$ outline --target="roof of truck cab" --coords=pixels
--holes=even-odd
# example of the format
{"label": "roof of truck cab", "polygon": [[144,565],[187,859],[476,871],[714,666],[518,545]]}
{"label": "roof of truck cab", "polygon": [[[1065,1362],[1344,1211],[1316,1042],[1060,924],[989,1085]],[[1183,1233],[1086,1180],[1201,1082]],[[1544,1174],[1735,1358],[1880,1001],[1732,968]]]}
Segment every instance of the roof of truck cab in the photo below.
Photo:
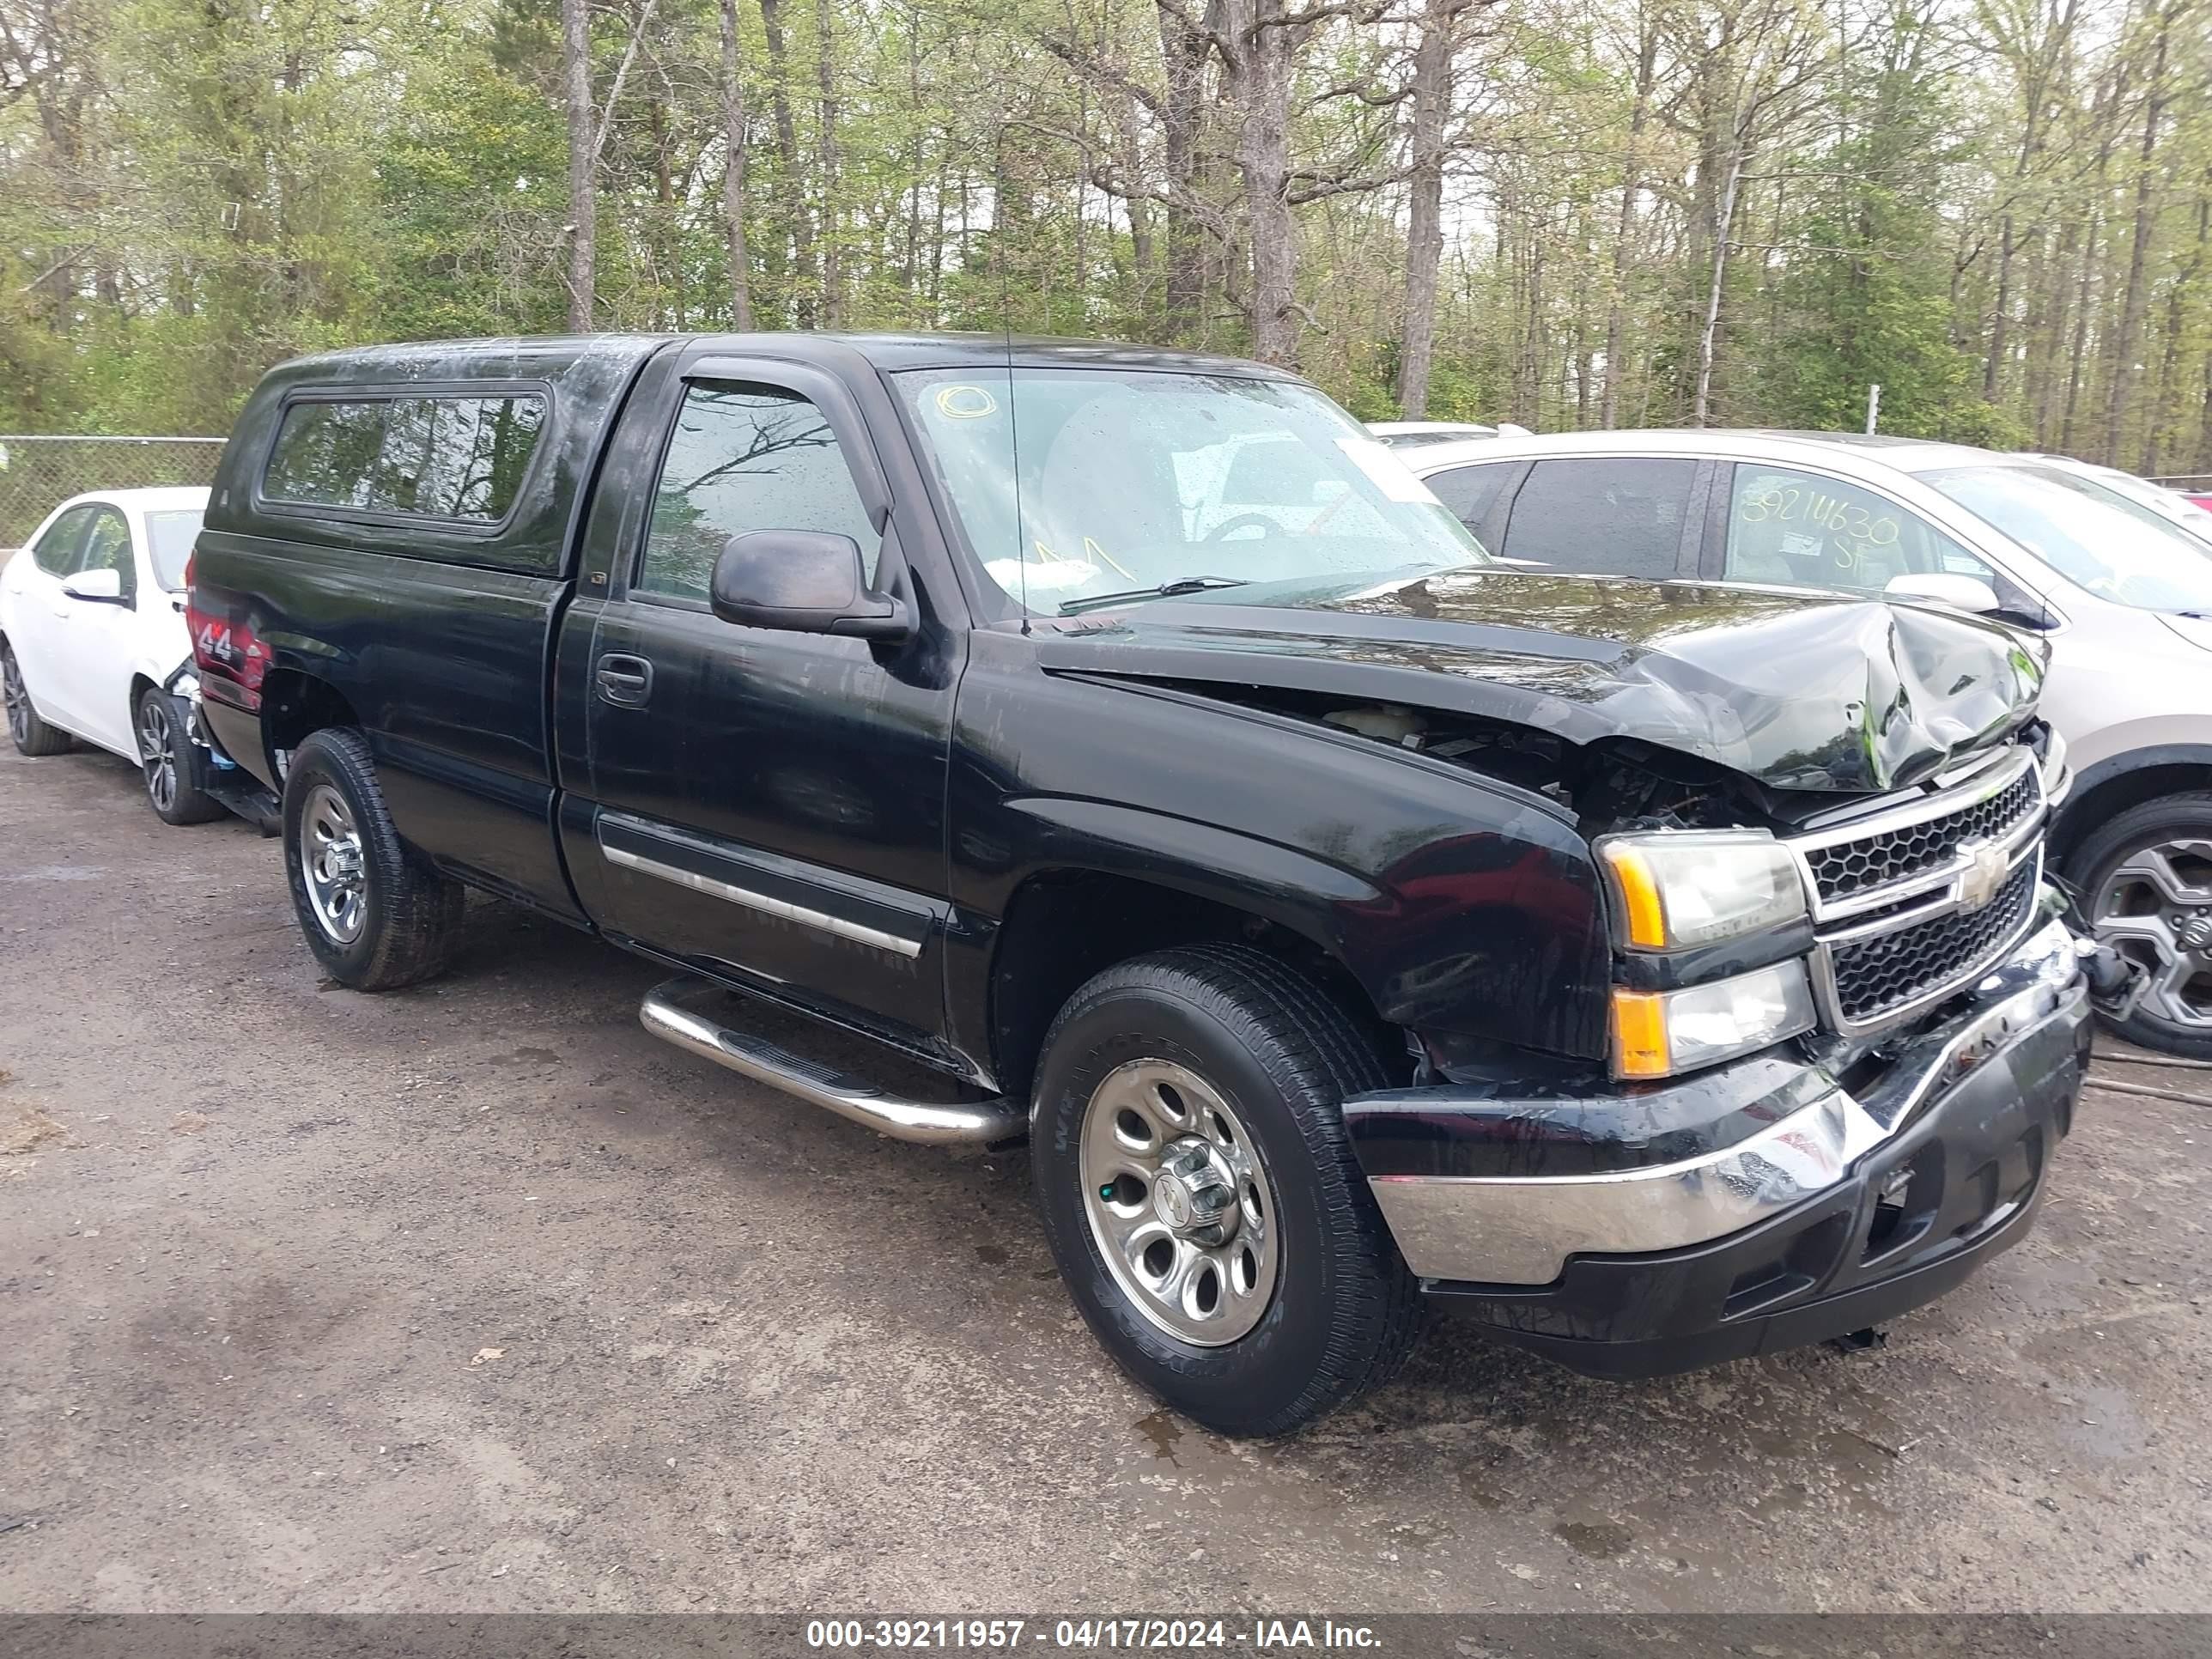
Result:
{"label": "roof of truck cab", "polygon": [[333,380],[344,382],[489,378],[487,365],[568,364],[595,358],[617,362],[634,362],[657,351],[671,337],[626,334],[582,336],[501,337],[384,343],[344,348],[289,360],[270,371],[270,375],[294,382]]}
{"label": "roof of truck cab", "polygon": [[822,361],[847,349],[882,371],[1001,367],[1088,368],[1192,372],[1289,380],[1298,378],[1290,370],[1241,359],[1095,339],[986,333],[768,331],[746,334],[598,334],[584,336],[507,337],[391,343],[343,349],[295,360],[282,367],[286,378],[296,382],[322,377],[356,381],[390,376],[410,380],[481,377],[486,365],[604,359],[635,361],[672,345],[700,345],[727,353]]}
{"label": "roof of truck cab", "polygon": [[[1030,368],[1081,367],[1221,373],[1288,380],[1298,378],[1293,371],[1244,359],[1097,339],[972,332],[969,333],[886,333],[829,335],[816,337],[843,342],[883,369],[1016,366]],[[788,336],[732,337],[751,343],[773,342]]]}

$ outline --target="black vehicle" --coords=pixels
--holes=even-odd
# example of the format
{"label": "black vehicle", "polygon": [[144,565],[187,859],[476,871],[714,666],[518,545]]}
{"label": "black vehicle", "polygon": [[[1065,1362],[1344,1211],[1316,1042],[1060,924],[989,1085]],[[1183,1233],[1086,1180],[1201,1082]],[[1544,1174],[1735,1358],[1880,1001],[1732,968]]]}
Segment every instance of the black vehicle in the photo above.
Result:
{"label": "black vehicle", "polygon": [[[1287,1431],[1388,1376],[1409,1347],[1425,1293],[1459,1303],[1499,1335],[1593,1374],[1655,1374],[1849,1332],[1934,1297],[2027,1231],[2081,1085],[2093,972],[2041,884],[2042,823],[2063,781],[2033,713],[2040,663],[2004,629],[1907,605],[1505,573],[1375,441],[1303,380],[1255,364],[1061,341],[778,335],[466,343],[343,352],[280,367],[254,394],[228,448],[197,555],[192,602],[206,717],[228,752],[282,792],[289,884],[309,947],[343,984],[381,990],[439,970],[472,885],[593,932],[675,971],[642,1007],[647,1029],[707,1058],[910,1141],[1030,1141],[1039,1199],[1060,1270],[1108,1351],[1170,1405],[1229,1433]],[[747,1034],[757,998],[800,1009],[942,1076],[935,1093],[847,1075]]]}

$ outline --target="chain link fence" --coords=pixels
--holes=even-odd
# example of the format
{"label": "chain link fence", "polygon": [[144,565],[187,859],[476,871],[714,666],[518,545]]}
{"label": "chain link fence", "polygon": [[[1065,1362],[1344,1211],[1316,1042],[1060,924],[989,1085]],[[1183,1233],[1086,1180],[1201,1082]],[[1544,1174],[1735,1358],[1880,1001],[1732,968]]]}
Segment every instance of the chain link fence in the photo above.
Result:
{"label": "chain link fence", "polygon": [[44,519],[61,501],[86,491],[152,486],[205,484],[211,483],[225,439],[184,437],[75,437],[0,434],[0,561],[29,538]]}

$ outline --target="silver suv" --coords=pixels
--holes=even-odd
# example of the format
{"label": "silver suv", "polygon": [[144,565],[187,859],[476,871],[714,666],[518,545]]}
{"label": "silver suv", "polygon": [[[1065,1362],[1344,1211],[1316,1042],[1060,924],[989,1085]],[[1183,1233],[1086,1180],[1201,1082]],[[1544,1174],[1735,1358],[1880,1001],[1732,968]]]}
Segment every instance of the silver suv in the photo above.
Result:
{"label": "silver suv", "polygon": [[2177,1053],[2212,1059],[2212,550],[2164,515],[2077,469],[2039,458],[1902,439],[1735,430],[1588,433],[1441,444],[1405,452],[1405,459],[1488,548],[1514,566],[1575,573],[1816,588],[1952,605],[2038,631],[2052,647],[2042,711],[2064,740],[2075,781],[2051,837],[2054,864],[2100,934],[2150,971],[2148,991],[2120,1030],[2136,1041]]}

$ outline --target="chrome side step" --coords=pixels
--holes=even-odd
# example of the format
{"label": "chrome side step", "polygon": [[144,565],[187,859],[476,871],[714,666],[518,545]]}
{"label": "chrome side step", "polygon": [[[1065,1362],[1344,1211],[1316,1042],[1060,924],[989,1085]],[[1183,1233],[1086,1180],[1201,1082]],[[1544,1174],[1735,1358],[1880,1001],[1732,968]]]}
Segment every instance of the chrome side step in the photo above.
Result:
{"label": "chrome side step", "polygon": [[686,975],[666,981],[647,994],[640,1008],[641,1023],[653,1035],[718,1064],[900,1140],[927,1144],[984,1143],[1008,1139],[1026,1132],[1026,1113],[1006,1097],[939,1103],[902,1099],[785,1050],[775,1044],[725,1024],[702,1009],[731,994],[710,981]]}

